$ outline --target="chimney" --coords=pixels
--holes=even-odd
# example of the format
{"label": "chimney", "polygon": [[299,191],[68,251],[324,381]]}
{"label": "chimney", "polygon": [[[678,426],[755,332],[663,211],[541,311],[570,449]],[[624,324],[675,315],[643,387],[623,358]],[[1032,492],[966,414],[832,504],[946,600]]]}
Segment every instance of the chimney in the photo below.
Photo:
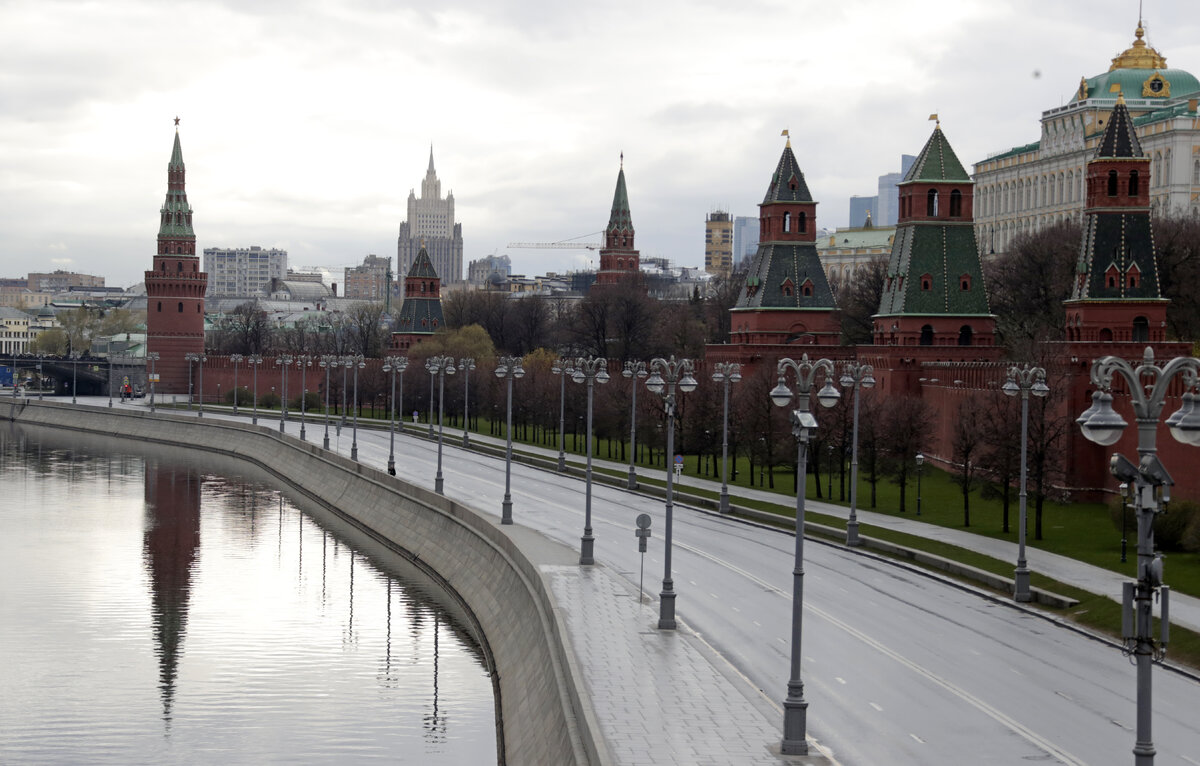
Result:
{"label": "chimney", "polygon": [[333,297],[337,297],[338,293],[338,286],[336,282],[331,282],[331,292]]}

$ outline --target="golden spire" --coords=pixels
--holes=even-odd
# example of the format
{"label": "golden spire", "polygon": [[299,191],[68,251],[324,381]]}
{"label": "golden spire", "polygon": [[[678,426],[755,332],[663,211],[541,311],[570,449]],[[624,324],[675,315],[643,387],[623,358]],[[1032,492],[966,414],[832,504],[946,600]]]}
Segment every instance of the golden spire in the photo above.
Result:
{"label": "golden spire", "polygon": [[1167,69],[1166,59],[1153,48],[1148,46],[1143,39],[1145,33],[1140,17],[1135,33],[1135,40],[1132,46],[1113,59],[1109,71],[1120,69]]}
{"label": "golden spire", "polygon": [[938,113],[933,113],[929,115],[928,120],[935,121],[935,128],[940,129],[940,119]]}
{"label": "golden spire", "polygon": [[783,129],[780,136],[787,137],[786,148],[791,148],[790,139],[790,133],[788,129]]}

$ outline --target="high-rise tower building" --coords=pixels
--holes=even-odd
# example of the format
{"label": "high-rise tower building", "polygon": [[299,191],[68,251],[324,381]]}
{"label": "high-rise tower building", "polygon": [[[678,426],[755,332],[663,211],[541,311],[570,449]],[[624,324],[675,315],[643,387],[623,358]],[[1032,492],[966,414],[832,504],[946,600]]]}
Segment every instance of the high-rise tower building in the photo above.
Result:
{"label": "high-rise tower building", "polygon": [[461,224],[455,222],[455,200],[451,191],[442,199],[431,147],[427,172],[421,184],[421,194],[418,198],[414,190],[410,190],[407,203],[407,220],[400,224],[398,238],[397,273],[407,274],[420,251],[424,249],[442,281],[449,285],[463,281],[463,242]]}
{"label": "high-rise tower building", "polygon": [[736,216],[733,221],[734,239],[734,268],[738,269],[748,262],[757,250],[759,231],[759,220],[757,216]]}
{"label": "high-rise tower building", "polygon": [[189,352],[204,353],[204,297],[207,285],[207,274],[200,270],[200,260],[196,253],[192,206],[188,203],[185,187],[185,169],[177,126],[172,153],[168,166],[168,190],[160,214],[160,228],[157,240],[157,252],[153,259],[153,269],[145,272],[145,284],[147,295],[147,351],[161,355],[155,369],[161,377],[156,390],[163,393],[186,393],[188,389],[189,365],[184,355]]}
{"label": "high-rise tower building", "polygon": [[705,271],[710,274],[727,277],[731,275],[733,267],[733,222],[729,213],[724,211],[715,211],[706,216],[705,237]]}

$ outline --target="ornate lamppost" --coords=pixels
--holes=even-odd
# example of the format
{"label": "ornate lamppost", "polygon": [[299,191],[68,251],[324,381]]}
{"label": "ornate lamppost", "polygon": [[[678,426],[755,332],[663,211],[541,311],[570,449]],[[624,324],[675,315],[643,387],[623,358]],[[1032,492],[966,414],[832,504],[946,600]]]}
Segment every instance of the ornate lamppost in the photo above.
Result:
{"label": "ornate lamppost", "polygon": [[37,364],[38,374],[38,400],[43,401],[44,390],[43,361],[46,356],[46,353],[37,353],[38,360]]}
{"label": "ornate lamppost", "polygon": [[79,356],[79,352],[72,350],[70,353],[70,357],[72,361],[72,404],[77,404],[77,399],[76,391],[77,385],[77,364]]}
{"label": "ornate lamppost", "polygon": [[770,393],[771,400],[778,406],[786,408],[792,401],[794,392],[784,383],[787,370],[793,371],[796,382],[797,407],[791,414],[792,429],[798,446],[796,517],[796,539],[793,574],[793,592],[791,664],[787,698],[784,702],[784,716],[782,752],[789,755],[803,755],[808,753],[806,734],[806,716],[808,703],[804,699],[801,675],[801,656],[803,589],[803,553],[807,450],[809,442],[818,427],[817,421],[810,408],[810,394],[818,370],[824,373],[824,384],[817,396],[819,402],[826,407],[834,406],[841,395],[833,386],[834,365],[830,360],[822,358],[811,362],[805,353],[798,362],[789,358],[781,359],[777,366],[779,382]]}
{"label": "ornate lamppost", "polygon": [[1028,602],[1032,600],[1030,588],[1030,573],[1026,560],[1027,503],[1027,452],[1029,393],[1039,397],[1045,397],[1051,389],[1045,384],[1046,376],[1045,368],[1031,367],[1027,364],[1022,368],[1015,366],[1009,368],[1006,381],[1000,389],[1008,396],[1021,395],[1021,445],[1018,548],[1018,557],[1015,573],[1014,599],[1019,602]]}
{"label": "ornate lamppost", "polygon": [[308,367],[312,366],[313,360],[313,356],[306,354],[301,354],[296,357],[296,362],[302,373],[302,383],[301,387],[302,391],[300,399],[301,405],[300,434],[300,440],[306,441],[306,396],[307,392],[306,381],[306,372]]}
{"label": "ornate lamppost", "polygon": [[476,367],[474,358],[460,358],[458,365],[458,370],[463,373],[464,385],[464,410],[463,433],[463,448],[469,447],[469,384],[470,374]]}
{"label": "ornate lamppost", "polygon": [[330,370],[339,366],[339,360],[337,355],[322,355],[318,365],[325,369],[325,403],[323,449],[329,450],[329,400],[330,378]]}
{"label": "ornate lamppost", "polygon": [[[189,366],[189,384],[187,409],[191,412],[192,406],[194,386],[193,377],[193,363],[198,360],[199,354],[192,352],[187,352],[183,355]],[[123,401],[123,392],[122,399]]]}
{"label": "ornate lamppost", "polygon": [[289,354],[280,355],[276,360],[276,365],[282,369],[282,383],[281,390],[282,394],[280,406],[280,416],[279,431],[281,434],[285,432],[285,428],[287,413],[287,390],[288,370],[291,364],[296,360]]}
{"label": "ornate lamppost", "polygon": [[635,469],[636,455],[636,417],[637,407],[636,402],[637,396],[638,380],[646,378],[648,374],[645,361],[626,361],[621,376],[631,380],[631,418],[630,435],[630,459],[627,482],[627,489],[637,489],[637,478]]}
{"label": "ornate lamppost", "polygon": [[151,366],[150,381],[150,400],[152,413],[156,411],[155,386],[158,377],[155,369],[156,363],[160,358],[160,352],[147,352],[146,357]]}
{"label": "ornate lamppost", "polygon": [[573,381],[578,384],[587,383],[587,428],[586,433],[587,445],[585,509],[585,527],[581,542],[580,565],[594,565],[594,539],[591,520],[592,476],[592,462],[593,448],[592,439],[594,383],[604,384],[610,379],[607,370],[607,360],[603,358],[577,358],[574,363]]}
{"label": "ornate lamppost", "polygon": [[[840,382],[843,389],[852,389],[854,397],[853,406],[850,493],[850,508],[847,526],[847,546],[856,546],[860,544],[857,515],[858,461],[858,444],[860,389],[871,389],[876,384],[872,365],[850,362],[845,365]],[[920,504],[918,500],[918,516]]]}
{"label": "ornate lamppost", "polygon": [[737,363],[715,363],[712,377],[713,381],[723,385],[723,430],[722,473],[722,487],[719,502],[719,513],[729,513],[730,507],[727,481],[728,463],[728,421],[730,386],[741,380],[740,369],[741,365]]}
{"label": "ornate lamppost", "polygon": [[523,377],[525,373],[521,357],[500,357],[495,373],[497,378],[507,379],[507,424],[505,492],[502,504],[501,524],[513,524],[511,493],[512,427],[512,402],[513,380]]}
{"label": "ornate lamppost", "polygon": [[559,451],[557,468],[558,472],[564,472],[566,468],[565,457],[565,384],[567,377],[572,375],[574,371],[569,360],[558,357],[552,364],[551,371],[555,375],[560,377],[560,412],[559,435]]}
{"label": "ornate lamppost", "polygon": [[191,407],[191,363],[194,362],[198,363],[198,417],[203,417],[203,365],[207,358],[204,353],[187,352],[184,357],[189,361],[189,411]]}
{"label": "ornate lamppost", "polygon": [[365,367],[364,355],[360,354],[356,354],[343,359],[343,364],[354,368],[353,384],[353,398],[352,402],[353,410],[353,419],[352,440],[351,459],[357,461],[358,457],[357,444],[357,431],[358,409],[357,389],[358,371]]}
{"label": "ornate lamppost", "polygon": [[238,384],[238,372],[240,364],[244,359],[243,354],[229,354],[230,361],[234,364],[233,411],[235,418],[238,414],[238,395],[239,391]]}
{"label": "ornate lamppost", "polygon": [[[1137,683],[1136,741],[1133,751],[1136,766],[1152,766],[1155,752],[1151,734],[1152,715],[1151,664],[1166,657],[1169,588],[1162,583],[1162,559],[1154,553],[1153,519],[1169,502],[1169,488],[1174,482],[1156,454],[1156,432],[1171,380],[1179,376],[1183,383],[1182,407],[1165,420],[1173,438],[1186,445],[1200,446],[1200,412],[1195,391],[1200,380],[1200,359],[1179,356],[1162,365],[1155,364],[1153,350],[1148,346],[1138,367],[1115,356],[1106,356],[1094,361],[1091,371],[1093,405],[1076,420],[1085,438],[1105,446],[1116,443],[1128,423],[1112,408],[1111,384],[1115,374],[1124,379],[1137,422],[1139,462],[1135,464],[1117,452],[1110,459],[1110,472],[1120,481],[1129,485],[1137,518],[1137,581],[1124,584],[1123,653],[1135,656]],[[1157,642],[1152,632],[1152,603],[1157,594],[1162,599],[1162,632]]]}
{"label": "ornate lamppost", "polygon": [[[426,360],[426,369],[430,371],[431,377],[431,397],[434,378],[438,380],[438,447],[437,470],[435,478],[435,491],[439,494],[444,494],[443,489],[442,459],[443,449],[443,432],[442,421],[444,410],[444,383],[446,375],[453,375],[455,371],[454,359],[448,356],[434,356]],[[432,427],[432,409],[431,411],[431,429]]]}
{"label": "ornate lamppost", "polygon": [[923,466],[925,459],[924,453],[918,452],[915,456],[914,462],[916,466],[917,484],[917,496],[916,515],[921,517],[922,497],[922,487]]}
{"label": "ornate lamppost", "polygon": [[[685,358],[677,360],[672,355],[669,359],[655,358],[649,363],[650,375],[644,384],[649,391],[663,397],[667,421],[666,448],[668,461],[672,460],[674,447],[673,437],[676,407],[676,385],[681,393],[691,393],[698,385],[693,376],[693,361]],[[664,575],[660,600],[659,629],[676,629],[675,598],[671,568],[673,507],[673,471],[668,464],[665,509],[665,540]]]}
{"label": "ornate lamppost", "polygon": [[[400,374],[401,384],[401,414],[403,415],[403,374],[407,367],[408,363],[407,357],[387,357],[382,368],[384,372],[391,374],[391,398],[390,419],[389,454],[387,470],[390,475],[396,475],[394,455],[396,412],[397,401],[396,396],[396,375]],[[401,429],[403,429],[403,416],[401,420]]]}
{"label": "ornate lamppost", "polygon": [[263,357],[259,354],[252,354],[247,357],[246,361],[253,369],[253,396],[252,401],[253,405],[252,424],[257,424],[257,397],[258,393],[257,384],[257,372],[259,367],[263,362]]}

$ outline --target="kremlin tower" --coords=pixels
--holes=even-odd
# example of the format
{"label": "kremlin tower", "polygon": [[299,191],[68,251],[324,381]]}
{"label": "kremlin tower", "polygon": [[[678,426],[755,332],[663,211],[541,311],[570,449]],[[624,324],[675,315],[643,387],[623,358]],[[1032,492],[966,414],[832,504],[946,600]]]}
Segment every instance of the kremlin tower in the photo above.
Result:
{"label": "kremlin tower", "polygon": [[176,133],[168,170],[168,188],[165,201],[160,211],[160,226],[152,270],[144,272],[147,297],[147,351],[161,354],[156,367],[161,379],[156,386],[159,393],[186,393],[188,389],[188,364],[184,355],[189,352],[204,353],[204,299],[208,276],[199,269],[200,263],[196,250],[191,208],[187,200],[185,185],[185,171],[176,117]]}
{"label": "kremlin tower", "polygon": [[599,254],[600,266],[594,287],[604,288],[616,285],[641,281],[640,254],[634,247],[634,229],[632,224],[630,206],[623,168],[623,153],[609,221],[605,231],[605,243]]}

